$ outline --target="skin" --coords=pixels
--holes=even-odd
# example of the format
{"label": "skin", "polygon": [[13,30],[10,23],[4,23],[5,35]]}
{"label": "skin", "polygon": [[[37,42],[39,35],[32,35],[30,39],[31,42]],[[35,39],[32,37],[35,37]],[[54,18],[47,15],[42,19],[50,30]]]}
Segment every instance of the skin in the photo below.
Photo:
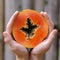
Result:
{"label": "skin", "polygon": [[29,54],[28,50],[23,46],[19,44],[12,38],[11,33],[13,23],[16,17],[19,13],[17,10],[12,16],[9,21],[6,28],[6,31],[3,32],[4,40],[5,43],[10,47],[11,51],[13,51],[16,56],[16,60],[42,60],[43,55],[48,51],[51,46],[57,35],[57,30],[52,28],[54,28],[54,26],[51,20],[46,12],[41,12],[40,14],[46,19],[49,24],[49,34],[47,38],[42,42],[36,46],[36,47],[32,49],[31,54]]}

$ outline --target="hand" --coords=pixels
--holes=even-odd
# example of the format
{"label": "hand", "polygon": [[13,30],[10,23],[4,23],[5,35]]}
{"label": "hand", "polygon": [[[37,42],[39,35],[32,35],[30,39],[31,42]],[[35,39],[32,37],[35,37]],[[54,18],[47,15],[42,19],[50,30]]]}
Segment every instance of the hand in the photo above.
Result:
{"label": "hand", "polygon": [[9,45],[10,49],[14,52],[16,56],[16,60],[28,60],[28,53],[27,49],[23,46],[19,44],[15,41],[14,40],[11,35],[12,25],[15,19],[19,12],[17,10],[12,16],[9,21],[6,28],[6,31],[4,32],[3,33],[5,43]]}
{"label": "hand", "polygon": [[49,34],[47,38],[42,42],[39,44],[31,51],[30,60],[42,60],[43,55],[47,52],[50,47],[55,39],[55,38],[57,35],[57,30],[52,28],[54,28],[54,26],[51,20],[46,12],[41,12],[40,14],[46,19],[49,24]]}
{"label": "hand", "polygon": [[[11,35],[12,25],[15,19],[18,14],[18,11],[16,11],[13,15],[9,21],[7,25],[6,30],[7,31],[3,32],[4,38],[4,42],[5,40],[6,44],[8,44],[10,48],[16,55],[16,60],[22,60],[20,59],[25,60],[29,60],[27,59],[34,60],[32,59],[37,60],[41,59],[41,57],[45,54],[43,53],[47,53],[46,52],[50,47],[55,38],[57,34],[57,30],[54,30],[53,27],[54,27],[52,22],[51,22],[49,17],[48,16],[46,12],[41,12],[42,15],[45,19],[46,17],[47,22],[48,20],[49,26],[49,36],[46,38],[48,39],[46,39],[41,43],[34,48],[31,52],[31,54],[30,56],[26,48],[23,46],[19,44],[15,41],[13,39]],[[30,58],[27,57],[31,56],[30,57]],[[51,31],[52,31],[52,32],[51,33]]]}

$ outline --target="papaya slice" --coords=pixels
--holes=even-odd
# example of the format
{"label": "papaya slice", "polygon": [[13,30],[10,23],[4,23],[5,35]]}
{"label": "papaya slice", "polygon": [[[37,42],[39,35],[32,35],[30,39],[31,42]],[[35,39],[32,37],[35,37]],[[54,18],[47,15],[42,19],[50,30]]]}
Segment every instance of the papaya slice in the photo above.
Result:
{"label": "papaya slice", "polygon": [[47,20],[38,12],[34,10],[27,9],[25,10],[24,10],[20,12],[19,13],[14,22],[12,28],[12,34],[15,40],[20,44],[27,48],[33,48],[43,41],[47,36],[48,34],[48,28],[49,30]]}

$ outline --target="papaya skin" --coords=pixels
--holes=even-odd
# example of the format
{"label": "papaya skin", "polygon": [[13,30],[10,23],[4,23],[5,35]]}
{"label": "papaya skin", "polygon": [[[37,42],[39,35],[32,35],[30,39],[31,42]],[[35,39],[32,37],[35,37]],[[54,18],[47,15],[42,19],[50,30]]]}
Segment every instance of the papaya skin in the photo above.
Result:
{"label": "papaya skin", "polygon": [[[12,30],[12,34],[15,40],[20,44],[26,47],[27,48],[33,48],[43,41],[48,35],[48,33],[49,27],[46,19],[38,12],[34,10],[33,10],[28,9],[24,10],[20,12],[19,13],[15,20],[13,24]],[[31,29],[31,31],[30,29],[27,25],[28,21],[27,23],[27,18],[31,19],[30,20],[31,25],[32,23],[31,27],[32,26],[36,25],[36,28],[35,29]],[[26,32],[29,32],[29,31],[26,31],[24,32],[22,28],[23,26],[24,29],[30,30],[30,32],[31,33],[29,34],[27,33]],[[28,36],[26,35],[29,35],[29,37],[28,39]],[[34,34],[32,35],[31,36],[30,34]],[[32,32],[32,30],[33,30],[33,31]]]}

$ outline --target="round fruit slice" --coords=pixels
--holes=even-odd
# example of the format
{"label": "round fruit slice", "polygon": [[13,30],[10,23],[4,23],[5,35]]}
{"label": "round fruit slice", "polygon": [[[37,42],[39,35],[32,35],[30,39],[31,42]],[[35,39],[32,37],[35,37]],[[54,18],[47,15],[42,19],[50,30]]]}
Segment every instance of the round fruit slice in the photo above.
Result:
{"label": "round fruit slice", "polygon": [[23,11],[19,13],[13,24],[12,31],[13,36],[16,41],[20,44],[26,47],[27,48],[33,48],[43,41],[47,36],[48,34],[48,28],[49,30],[47,20],[39,13],[34,10],[32,10],[26,9],[28,10],[23,10]]}

